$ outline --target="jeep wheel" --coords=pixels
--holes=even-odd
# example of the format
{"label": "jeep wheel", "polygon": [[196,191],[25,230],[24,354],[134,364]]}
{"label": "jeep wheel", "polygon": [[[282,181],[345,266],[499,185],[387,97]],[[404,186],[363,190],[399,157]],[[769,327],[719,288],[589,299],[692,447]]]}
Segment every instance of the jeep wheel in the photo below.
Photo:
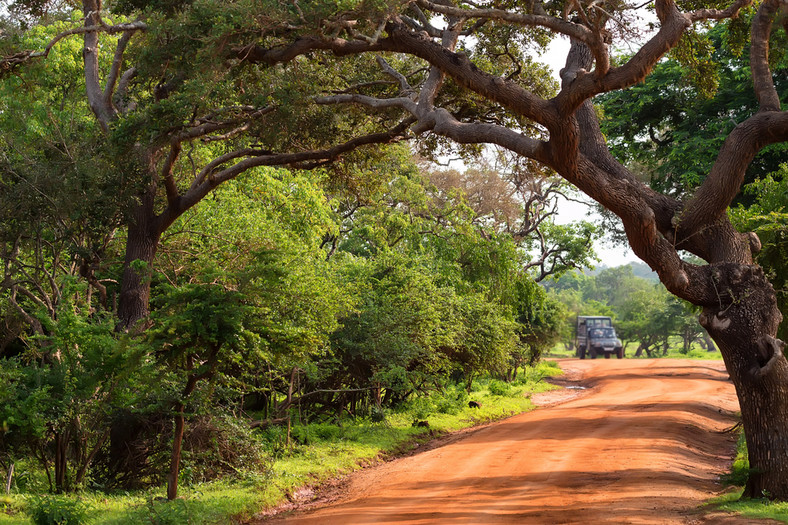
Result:
{"label": "jeep wheel", "polygon": [[590,347],[589,354],[591,359],[596,359],[597,355],[597,354],[596,350],[592,347],[591,349]]}
{"label": "jeep wheel", "polygon": [[623,347],[616,349],[616,355],[618,359],[622,359],[624,356],[624,351]]}
{"label": "jeep wheel", "polygon": [[586,348],[584,347],[578,349],[578,355],[580,359],[585,359],[586,355]]}

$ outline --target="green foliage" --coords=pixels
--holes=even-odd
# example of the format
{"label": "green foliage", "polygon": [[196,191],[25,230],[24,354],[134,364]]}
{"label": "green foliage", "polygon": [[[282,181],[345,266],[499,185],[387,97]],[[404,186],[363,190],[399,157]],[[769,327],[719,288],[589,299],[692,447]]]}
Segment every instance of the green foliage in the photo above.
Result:
{"label": "green foliage", "polygon": [[[0,421],[2,425],[0,441],[6,451],[13,451],[17,454],[31,454],[39,459],[44,467],[54,466],[55,474],[50,490],[73,490],[83,483],[92,457],[89,453],[93,447],[100,447],[110,431],[105,426],[105,416],[114,402],[125,394],[131,372],[139,363],[140,350],[126,338],[114,334],[111,316],[97,314],[92,316],[69,300],[77,290],[71,287],[58,308],[56,320],[43,318],[50,335],[35,338],[23,356],[5,361],[1,374],[10,382],[8,386],[0,390]],[[66,448],[67,454],[56,453],[57,446]],[[75,441],[80,447],[71,446]]]}
{"label": "green foliage", "polygon": [[503,396],[508,395],[511,390],[511,386],[503,381],[495,380],[491,380],[488,384],[488,389],[491,395],[498,396]]}
{"label": "green foliage", "polygon": [[730,472],[722,477],[722,481],[725,483],[742,487],[745,485],[749,477],[750,472],[748,454],[746,442],[746,437],[741,430],[737,442],[737,447],[736,456],[731,466]]}
{"label": "green foliage", "polygon": [[[627,90],[605,94],[598,99],[603,108],[604,116],[601,123],[612,152],[657,190],[681,196],[686,195],[701,183],[711,168],[724,139],[736,125],[756,112],[758,104],[752,89],[752,80],[747,62],[749,52],[748,39],[750,12],[708,31],[687,33],[672,54],[673,59],[659,63],[643,82]],[[785,157],[786,146],[778,144],[762,149],[747,169],[747,180],[752,181],[776,170]],[[784,59],[776,59],[773,65],[775,86],[782,100],[788,93]],[[786,47],[775,40],[770,48],[780,53]],[[783,31],[774,31],[773,39],[785,39]]]}
{"label": "green foliage", "polygon": [[[788,164],[783,164],[778,171],[752,183],[745,187],[745,193],[754,197],[754,203],[749,207],[741,205],[731,209],[729,213],[730,218],[740,231],[753,231],[758,235],[762,244],[762,250],[757,256],[757,262],[763,267],[774,287],[777,295],[778,305],[784,317],[788,319],[788,271],[785,266],[788,255]],[[783,339],[788,338],[788,327],[784,321],[778,330],[778,336]]]}
{"label": "green foliage", "polygon": [[682,36],[677,46],[671,49],[670,56],[680,64],[685,78],[701,97],[712,98],[719,88],[718,65],[714,60],[714,46],[708,34],[695,31],[687,31]]}
{"label": "green foliage", "polygon": [[355,283],[360,297],[358,312],[342,320],[342,326],[333,336],[333,342],[347,367],[358,371],[355,376],[362,386],[368,381],[378,382],[400,393],[412,391],[428,375],[439,372],[445,365],[445,356],[439,355],[438,348],[452,345],[456,337],[456,327],[444,321],[453,317],[451,301],[454,295],[452,289],[439,287],[431,275],[417,262],[393,254],[369,262],[350,260],[348,280]]}
{"label": "green foliage", "polygon": [[76,498],[61,496],[37,496],[29,498],[27,511],[35,525],[84,525],[87,521],[88,514],[90,509],[86,503]]}
{"label": "green foliage", "polygon": [[177,362],[188,354],[225,348],[235,351],[243,351],[254,343],[254,334],[247,329],[246,325],[253,318],[254,310],[240,293],[216,285],[189,284],[176,288],[172,287],[156,297],[156,308],[152,316],[154,327],[146,333],[148,341],[166,361]]}
{"label": "green foliage", "polygon": [[750,469],[745,435],[740,428],[735,457],[729,472],[720,477],[723,483],[741,488],[739,490],[728,492],[711,500],[710,504],[721,510],[757,520],[771,519],[788,524],[788,503],[773,501],[766,497],[749,499],[741,497],[744,487],[752,470]]}
{"label": "green foliage", "polygon": [[190,525],[195,523],[190,510],[188,503],[181,499],[177,499],[173,501],[157,501],[150,499],[145,506],[144,523],[152,525]]}
{"label": "green foliage", "polygon": [[[546,349],[552,346],[562,336],[566,336],[566,320],[569,314],[566,308],[562,303],[546,293],[544,289],[529,279],[521,278],[513,283],[515,298],[513,304],[515,311],[515,320],[519,323],[518,334],[521,344],[528,349],[528,363],[534,365]],[[522,363],[516,359],[513,366],[517,368]]]}

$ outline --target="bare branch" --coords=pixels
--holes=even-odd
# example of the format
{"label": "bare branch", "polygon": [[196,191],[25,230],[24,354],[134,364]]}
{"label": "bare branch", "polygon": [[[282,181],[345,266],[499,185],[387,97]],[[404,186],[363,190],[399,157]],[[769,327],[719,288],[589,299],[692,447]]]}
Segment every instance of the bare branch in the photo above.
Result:
{"label": "bare branch", "polygon": [[685,13],[692,22],[707,20],[720,20],[737,17],[741,9],[752,4],[752,0],[737,0],[724,10],[716,9],[701,9]]}
{"label": "bare branch", "polygon": [[337,38],[323,39],[316,37],[304,37],[298,39],[288,46],[268,49],[253,45],[233,50],[237,58],[253,63],[265,63],[271,65],[292,60],[299,56],[314,50],[327,50],[338,56],[342,56],[377,51],[387,51],[408,53],[423,59],[450,76],[461,85],[478,93],[518,114],[547,126],[558,121],[558,115],[553,104],[530,92],[514,82],[487,73],[475,67],[464,54],[451,52],[438,43],[432,41],[428,35],[412,33],[404,22],[395,18],[387,26],[390,37],[378,40],[374,45],[360,41],[349,41]]}
{"label": "bare branch", "polygon": [[246,123],[223,134],[219,135],[208,135],[200,138],[201,141],[206,143],[226,140],[233,137],[238,135],[246,131],[251,127],[251,123]]}
{"label": "bare branch", "polygon": [[590,44],[594,39],[593,32],[586,27],[551,16],[537,14],[527,14],[515,13],[499,9],[461,9],[456,7],[444,5],[428,0],[417,0],[418,5],[431,11],[464,19],[483,19],[503,21],[523,26],[534,27],[540,26]]}
{"label": "bare branch", "polygon": [[42,57],[44,53],[37,53],[31,50],[26,50],[4,57],[0,58],[0,78],[11,72],[20,66],[37,58]]}
{"label": "bare branch", "polygon": [[85,25],[80,32],[84,34],[83,56],[84,70],[84,77],[86,85],[86,91],[89,105],[104,132],[109,131],[109,124],[115,119],[115,111],[111,103],[107,101],[100,84],[99,65],[99,37],[97,28],[101,27],[99,15],[100,4],[98,0],[86,0],[83,4],[85,19]]}
{"label": "bare branch", "polygon": [[[248,148],[231,152],[217,158],[210,162],[197,174],[188,191],[179,198],[176,206],[169,206],[159,218],[164,229],[184,212],[196,204],[218,185],[234,178],[252,168],[263,166],[290,166],[297,169],[307,169],[333,161],[342,155],[365,145],[389,143],[404,139],[408,129],[413,123],[413,119],[407,119],[389,131],[361,136],[327,149],[290,153],[274,153],[257,149]],[[220,169],[223,165],[238,159],[243,159],[224,169]]]}
{"label": "bare branch", "polygon": [[[197,120],[194,125],[187,127],[179,132],[174,134],[175,139],[181,141],[193,140],[207,136],[218,131],[231,130],[246,125],[251,121],[257,119],[274,111],[277,106],[267,106],[263,108],[257,108],[250,106],[233,108],[223,108]],[[214,121],[216,114],[222,111],[240,111],[241,115],[236,118],[221,121]]]}
{"label": "bare branch", "polygon": [[112,96],[119,76],[123,61],[124,53],[129,42],[134,33],[130,31],[123,34],[119,40],[117,45],[110,72],[106,82],[104,93],[104,98],[107,104],[111,104],[112,100]]}
{"label": "bare branch", "polygon": [[417,104],[409,98],[403,97],[384,99],[358,94],[341,94],[322,97],[315,98],[315,103],[323,105],[353,103],[366,106],[375,109],[398,108],[403,109],[415,115],[419,113]]}
{"label": "bare branch", "polygon": [[[595,94],[626,88],[642,81],[656,64],[670,49],[674,47],[690,23],[689,19],[679,11],[675,4],[670,0],[656,0],[657,13],[661,23],[660,30],[629,60],[622,66],[610,69],[601,79],[583,70],[578,70],[572,83],[563,88],[555,100],[561,108],[561,112],[570,112],[577,108],[586,100]],[[594,50],[594,45],[600,46],[598,42],[591,45],[597,59],[598,51]]]}
{"label": "bare branch", "polygon": [[414,28],[418,30],[424,30],[432,37],[440,38],[441,34],[440,30],[432,25],[429,19],[418,5],[412,5],[411,7],[417,15],[419,22],[422,25]]}
{"label": "bare branch", "polygon": [[[443,83],[444,77],[444,72],[439,68],[433,65],[430,69],[427,78],[422,86],[418,104],[421,109],[431,109],[438,92]],[[461,27],[461,18],[449,16],[449,28],[443,32],[441,47],[449,51],[454,51],[459,35],[458,29]]]}
{"label": "bare branch", "polygon": [[8,300],[10,303],[25,321],[37,334],[42,335],[44,334],[43,325],[39,320],[32,316],[21,307],[16,300],[14,292],[19,289],[15,287],[12,287],[12,293]]}
{"label": "bare branch", "polygon": [[113,97],[113,102],[120,111],[125,113],[129,110],[133,110],[135,106],[134,104],[126,104],[124,99],[125,99],[131,80],[136,76],[137,72],[136,68],[132,67],[125,71],[121,76],[118,82],[116,91]]}
{"label": "bare branch", "polygon": [[405,76],[396,70],[382,57],[379,55],[376,59],[381,69],[399,83],[401,92],[407,96],[412,97],[415,93]]}
{"label": "bare branch", "polygon": [[181,150],[181,145],[178,141],[172,140],[171,145],[170,152],[166,160],[162,169],[162,177],[165,186],[168,203],[171,206],[177,206],[179,195],[173,175],[173,168]]}

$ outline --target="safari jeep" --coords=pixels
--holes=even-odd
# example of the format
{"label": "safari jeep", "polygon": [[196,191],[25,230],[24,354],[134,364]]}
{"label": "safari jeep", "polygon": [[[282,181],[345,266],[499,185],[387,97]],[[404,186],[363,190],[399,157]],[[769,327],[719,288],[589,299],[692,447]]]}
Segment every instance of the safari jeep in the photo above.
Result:
{"label": "safari jeep", "polygon": [[622,342],[617,336],[610,317],[602,316],[578,316],[577,321],[575,346],[576,344],[576,354],[580,359],[584,359],[588,356],[593,359],[600,355],[604,355],[605,358],[610,358],[611,355],[615,355],[619,359],[624,357],[624,352]]}

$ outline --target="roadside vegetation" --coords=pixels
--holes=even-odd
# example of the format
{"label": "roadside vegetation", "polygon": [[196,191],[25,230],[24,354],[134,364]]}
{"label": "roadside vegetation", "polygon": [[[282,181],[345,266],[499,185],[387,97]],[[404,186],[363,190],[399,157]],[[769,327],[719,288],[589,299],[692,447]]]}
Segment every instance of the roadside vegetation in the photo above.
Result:
{"label": "roadside vegetation", "polygon": [[[312,491],[327,480],[389,457],[416,450],[425,443],[446,433],[474,426],[533,409],[530,394],[557,388],[542,379],[562,373],[555,363],[544,362],[522,370],[515,382],[507,383],[491,377],[483,377],[473,382],[470,394],[463,384],[448,385],[442,392],[415,398],[394,409],[374,411],[366,417],[347,418],[331,423],[305,423],[294,421],[289,430],[283,426],[254,431],[252,438],[266,458],[265,468],[239,470],[236,476],[209,482],[189,482],[189,471],[181,475],[184,483],[178,500],[169,502],[162,497],[162,486],[142,490],[105,491],[83,490],[71,495],[45,495],[46,475],[33,463],[20,461],[12,494],[0,497],[0,524],[47,523],[110,525],[140,523],[193,525],[230,522],[249,518],[262,511],[297,498],[300,491]],[[479,403],[479,408],[470,408],[469,401]],[[418,426],[417,422],[425,422],[430,426]],[[51,521],[35,516],[50,516]]]}

